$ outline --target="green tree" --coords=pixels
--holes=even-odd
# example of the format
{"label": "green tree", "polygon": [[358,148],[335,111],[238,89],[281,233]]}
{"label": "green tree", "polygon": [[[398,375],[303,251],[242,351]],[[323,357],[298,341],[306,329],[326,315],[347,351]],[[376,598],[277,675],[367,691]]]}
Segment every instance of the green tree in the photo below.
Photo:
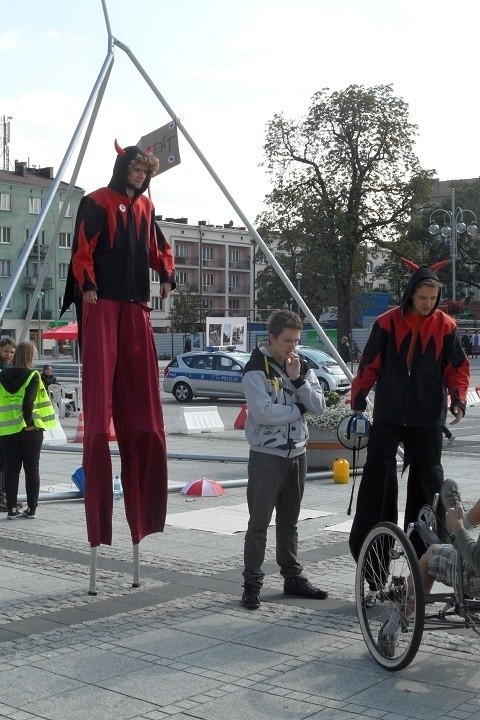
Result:
{"label": "green tree", "polygon": [[[311,272],[311,252],[317,254],[322,250],[318,247],[311,248],[311,239],[307,236],[304,223],[298,212],[296,205],[296,193],[292,194],[281,187],[276,187],[268,197],[268,209],[258,219],[260,223],[259,234],[266,239],[267,243],[275,246],[276,259],[294,286],[298,289],[297,273],[301,273],[301,295],[316,317],[320,316],[326,306],[335,305],[335,290],[333,275],[327,266],[328,258],[322,257],[322,283]],[[257,276],[257,307],[283,307],[287,305],[296,311],[297,305],[286,287],[276,274],[273,268],[269,266]]]}
{"label": "green tree", "polygon": [[190,333],[195,331],[197,324],[201,321],[202,299],[198,292],[189,285],[185,291],[174,292],[172,295],[172,305],[170,314],[168,318],[173,332],[184,333]]}
{"label": "green tree", "polygon": [[[423,170],[412,149],[418,128],[409,121],[407,105],[403,99],[394,97],[391,85],[368,88],[353,85],[338,93],[324,89],[314,95],[306,117],[298,121],[287,120],[282,114],[276,114],[267,126],[264,148],[267,168],[276,190],[288,195],[291,214],[303,228],[303,250],[308,260],[308,270],[319,284],[324,283],[327,273],[331,273],[335,284],[339,336],[347,334],[352,326],[352,300],[358,278],[364,271],[363,265],[367,246],[394,239],[404,232],[415,208],[425,204],[433,171]],[[271,195],[265,200],[274,220],[275,210]]]}

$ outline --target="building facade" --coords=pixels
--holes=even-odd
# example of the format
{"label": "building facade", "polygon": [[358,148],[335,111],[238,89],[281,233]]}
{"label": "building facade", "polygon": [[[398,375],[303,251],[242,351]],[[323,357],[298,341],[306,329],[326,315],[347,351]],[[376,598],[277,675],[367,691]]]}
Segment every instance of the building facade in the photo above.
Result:
{"label": "building facade", "polygon": [[[186,218],[163,218],[158,215],[157,220],[173,250],[176,268],[177,291],[191,290],[199,293],[202,299],[203,318],[213,316],[248,317],[255,302],[255,279],[259,264],[255,257],[255,246],[251,236],[245,227],[233,227],[233,223],[221,225],[212,225],[200,220],[197,224],[189,224]],[[175,301],[175,291],[166,301],[162,301],[159,296],[158,278],[152,277],[151,291],[152,317],[152,324],[156,332],[166,332],[169,324],[168,318],[172,305]]]}
{"label": "building facade", "polygon": [[[0,170],[0,291],[3,295],[11,279],[31,231],[43,207],[54,177],[52,168],[31,168],[24,162],[15,161],[15,171]],[[40,333],[58,323],[70,258],[75,218],[79,203],[84,193],[83,189],[75,186],[65,213],[55,244],[50,266],[44,281],[30,327],[29,337],[41,348]],[[42,226],[3,316],[2,334],[18,338],[23,327],[40,271],[43,265],[64,201],[68,187],[68,183],[61,183],[47,212]],[[74,320],[72,309],[62,320]]]}

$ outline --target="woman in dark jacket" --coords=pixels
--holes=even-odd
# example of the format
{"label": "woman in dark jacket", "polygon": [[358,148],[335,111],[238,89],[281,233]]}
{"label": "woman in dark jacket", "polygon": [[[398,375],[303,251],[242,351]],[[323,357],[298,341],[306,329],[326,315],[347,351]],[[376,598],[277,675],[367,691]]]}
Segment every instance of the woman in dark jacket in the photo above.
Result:
{"label": "woman in dark jacket", "polygon": [[[39,374],[32,366],[37,348],[31,341],[19,343],[13,361],[12,367],[4,369],[0,374],[0,433],[6,461],[5,486],[7,505],[7,518],[13,520],[21,515],[29,519],[35,518],[40,486],[39,466],[40,454],[43,441],[43,429],[55,426],[55,413]],[[20,472],[24,468],[28,508],[21,514],[17,506],[17,500]]]}

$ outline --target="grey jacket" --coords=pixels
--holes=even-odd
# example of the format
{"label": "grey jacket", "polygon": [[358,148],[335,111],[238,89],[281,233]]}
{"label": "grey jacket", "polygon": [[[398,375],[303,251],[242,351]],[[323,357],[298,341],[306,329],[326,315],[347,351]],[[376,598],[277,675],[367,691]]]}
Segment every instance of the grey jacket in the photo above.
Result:
{"label": "grey jacket", "polygon": [[295,457],[305,452],[308,438],[308,430],[304,415],[306,410],[315,415],[321,415],[325,409],[325,401],[322,389],[314,372],[302,363],[301,376],[297,381],[293,381],[287,376],[285,371],[271,355],[267,343],[261,343],[253,351],[250,359],[245,367],[242,382],[248,409],[245,433],[251,449],[260,452],[287,457]]}

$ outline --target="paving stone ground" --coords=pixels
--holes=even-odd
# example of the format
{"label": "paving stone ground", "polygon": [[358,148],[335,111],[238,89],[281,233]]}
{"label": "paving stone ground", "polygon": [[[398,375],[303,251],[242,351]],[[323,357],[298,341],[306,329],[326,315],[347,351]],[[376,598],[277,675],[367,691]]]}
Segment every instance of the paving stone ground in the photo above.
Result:
{"label": "paving stone ground", "polygon": [[[358,720],[362,718],[389,720],[480,720],[480,638],[471,632],[425,631],[419,652],[409,668],[393,674],[378,666],[369,655],[358,625],[355,607],[355,565],[348,551],[348,532],[333,532],[330,527],[348,520],[347,509],[352,484],[338,485],[326,477],[308,480],[303,507],[333,514],[299,523],[300,558],[310,579],[329,591],[329,598],[322,602],[284,596],[275,560],[274,531],[270,531],[265,567],[266,575],[260,610],[248,613],[239,605],[244,532],[225,535],[167,525],[165,533],[146,538],[140,545],[141,587],[132,589],[132,549],[122,501],[114,503],[114,546],[98,549],[97,596],[88,595],[90,552],[86,538],[83,501],[76,499],[53,500],[56,492],[70,490],[70,476],[81,463],[78,444],[70,443],[64,452],[42,451],[42,487],[51,490],[51,500],[40,503],[37,520],[9,522],[0,514],[0,717],[18,720],[136,719],[281,720]],[[169,513],[192,513],[202,508],[244,504],[246,465],[238,462],[214,463],[214,455],[247,456],[243,432],[234,431],[230,411],[220,408],[231,424],[221,433],[198,436],[168,436],[169,453],[205,456],[202,461],[172,459],[169,464],[172,489],[198,474],[233,483],[221,498],[203,498],[192,502],[176,491],[169,494]],[[457,441],[443,453],[446,475],[459,481],[464,499],[470,503],[479,498],[478,468],[480,407],[474,407],[456,433]],[[63,421],[68,438],[74,440],[78,418]],[[400,480],[400,500],[404,502],[404,482]],[[167,424],[174,407],[167,406]],[[114,474],[120,465],[114,456]]]}

